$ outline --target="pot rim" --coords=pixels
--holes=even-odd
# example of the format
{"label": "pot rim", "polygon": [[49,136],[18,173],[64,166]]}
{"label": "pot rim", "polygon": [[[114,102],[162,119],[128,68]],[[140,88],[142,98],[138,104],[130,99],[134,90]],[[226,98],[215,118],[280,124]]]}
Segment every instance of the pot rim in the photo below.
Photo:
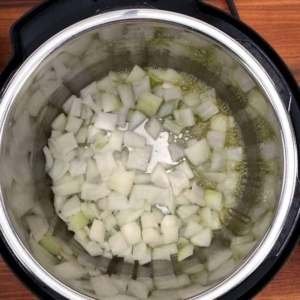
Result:
{"label": "pot rim", "polygon": [[[292,202],[295,188],[298,166],[296,142],[292,125],[287,111],[275,88],[274,84],[269,76],[263,68],[249,52],[233,39],[223,32],[204,22],[188,16],[167,11],[151,9],[127,9],[102,14],[84,20],[73,25],[54,36],[44,44],[29,57],[14,75],[0,97],[1,101],[0,110],[0,148],[3,140],[5,124],[15,98],[31,75],[43,61],[47,57],[62,45],[80,35],[102,26],[114,23],[135,21],[168,23],[170,25],[180,26],[205,35],[215,41],[234,54],[236,58],[260,85],[267,96],[275,112],[280,127],[284,161],[281,197],[269,228],[263,239],[251,254],[237,270],[220,283],[199,295],[191,298],[204,300],[215,299],[228,292],[248,277],[265,259],[274,245],[282,229]],[[2,188],[0,186],[0,228],[6,241],[14,254],[26,269],[55,291],[68,299],[93,299],[70,288],[57,279],[42,267],[29,252],[15,232],[5,207]]]}

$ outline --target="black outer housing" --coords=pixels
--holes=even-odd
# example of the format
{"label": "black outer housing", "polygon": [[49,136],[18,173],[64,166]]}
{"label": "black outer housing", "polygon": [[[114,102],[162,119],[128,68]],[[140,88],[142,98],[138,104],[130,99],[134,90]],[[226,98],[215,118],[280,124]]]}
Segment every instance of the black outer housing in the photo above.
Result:
{"label": "black outer housing", "polygon": [[[197,0],[98,0],[48,0],[37,6],[15,23],[11,29],[11,39],[13,51],[13,56],[0,75],[0,91],[4,89],[10,78],[22,63],[40,46],[55,34],[75,23],[96,14],[119,9],[132,8],[152,8],[172,11],[184,14],[206,22],[214,26],[229,35],[245,47],[260,63],[268,73],[274,82],[278,91],[290,113],[296,136],[297,146],[299,150],[300,134],[299,106],[300,92],[297,82],[283,61],[271,46],[251,28],[236,18],[216,8]],[[300,224],[299,218],[300,206],[300,191],[298,180],[293,203],[283,230],[275,245],[263,263],[243,282],[225,295],[219,298],[223,300],[244,299],[251,299],[262,289],[266,286],[277,273],[289,257],[299,240]],[[47,286],[22,266],[11,250],[0,232],[0,247],[2,256],[15,275],[34,293],[41,299],[50,300],[56,299],[61,300],[65,299]]]}

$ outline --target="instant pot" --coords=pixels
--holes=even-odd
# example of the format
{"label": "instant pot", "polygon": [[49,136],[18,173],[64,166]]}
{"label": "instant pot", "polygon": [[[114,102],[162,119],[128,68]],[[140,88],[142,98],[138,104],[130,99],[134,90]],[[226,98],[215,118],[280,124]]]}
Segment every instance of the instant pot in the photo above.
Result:
{"label": "instant pot", "polygon": [[[238,19],[237,13],[231,3],[232,16],[199,0],[147,0],[143,1],[119,0],[48,0],[36,7],[15,23],[11,30],[13,55],[0,76],[0,143],[1,167],[0,186],[1,190],[0,209],[0,254],[18,278],[34,293],[42,299],[92,299],[93,295],[59,280],[46,265],[42,263],[28,242],[28,231],[21,218],[26,211],[20,212],[21,198],[16,199],[12,186],[15,181],[27,187],[22,192],[26,198],[29,189],[35,203],[39,203],[40,211],[48,219],[55,236],[60,238],[70,251],[104,272],[137,276],[141,271],[145,277],[158,276],[162,281],[170,269],[176,274],[180,268],[173,262],[160,262],[142,269],[135,265],[129,266],[113,259],[89,257],[69,234],[64,224],[59,221],[53,209],[51,189],[44,168],[45,163],[42,150],[50,133],[50,124],[59,113],[63,104],[70,95],[78,93],[82,88],[106,75],[109,70],[120,71],[139,65],[145,67],[171,68],[194,75],[216,90],[218,96],[228,104],[243,134],[249,168],[244,191],[231,220],[218,235],[206,255],[214,255],[230,235],[241,236],[250,228],[249,223],[256,227],[259,237],[257,244],[248,256],[238,262],[235,269],[218,281],[203,289],[198,286],[185,291],[177,291],[175,298],[196,299],[249,299],[259,292],[278,272],[298,242],[300,225],[299,216],[298,148],[300,139],[299,104],[300,95],[297,83],[287,67],[275,51],[254,31]],[[30,134],[17,125],[32,96],[40,88],[48,102],[38,114],[30,119],[33,130]],[[276,134],[276,143],[261,141],[253,122],[258,116],[263,119],[264,126],[270,126]],[[66,56],[66,52],[73,57],[65,73],[61,73],[59,78],[47,77],[55,59]],[[262,166],[268,164],[268,171],[274,158],[278,164],[277,180],[267,180]],[[252,89],[259,90],[261,97],[250,107],[247,103],[247,93]],[[99,45],[91,50],[89,45],[96,35]],[[203,259],[196,253],[189,263]],[[172,299],[173,290],[164,299]],[[241,87],[237,92],[236,83]]]}

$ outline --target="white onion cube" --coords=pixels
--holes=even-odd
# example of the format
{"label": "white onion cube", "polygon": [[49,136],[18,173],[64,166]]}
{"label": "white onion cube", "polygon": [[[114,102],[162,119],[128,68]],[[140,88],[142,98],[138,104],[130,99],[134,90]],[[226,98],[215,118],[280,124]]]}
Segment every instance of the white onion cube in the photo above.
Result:
{"label": "white onion cube", "polygon": [[126,196],[128,196],[133,186],[133,182],[135,174],[134,172],[121,171],[117,170],[113,172],[108,183],[109,188],[117,192]]}
{"label": "white onion cube", "polygon": [[95,124],[94,126],[99,129],[105,130],[108,131],[113,131],[115,128],[117,124],[118,120],[118,116],[115,114],[107,113],[103,112],[99,112],[96,119]]}
{"label": "white onion cube", "polygon": [[110,175],[116,170],[117,166],[114,158],[112,153],[110,152],[106,152],[108,153],[101,153],[96,155],[95,158],[98,169],[101,176],[106,176]]}
{"label": "white onion cube", "polygon": [[153,213],[145,212],[141,217],[141,222],[143,230],[149,228],[158,228],[158,223],[156,217],[157,216]]}
{"label": "white onion cube", "polygon": [[169,179],[167,174],[164,168],[159,164],[157,164],[153,170],[151,174],[151,182],[155,185],[162,188],[168,188],[169,184]]}
{"label": "white onion cube", "polygon": [[111,250],[114,255],[119,255],[117,254],[124,252],[127,248],[128,250],[129,245],[128,245],[122,232],[118,232],[112,236],[108,239],[109,245]]}
{"label": "white onion cube", "polygon": [[73,133],[69,132],[70,133],[66,133],[56,139],[56,142],[60,152],[63,154],[66,154],[75,149],[78,147],[75,137]]}
{"label": "white onion cube", "polygon": [[169,227],[164,229],[163,234],[164,243],[165,245],[173,243],[176,243],[178,240],[178,232],[179,228],[176,226],[174,227]]}
{"label": "white onion cube", "polygon": [[105,227],[103,222],[99,220],[95,219],[93,222],[93,223],[90,230],[89,237],[92,241],[95,241],[101,244],[104,242],[105,236]]}
{"label": "white onion cube", "polygon": [[133,245],[138,243],[140,242],[142,238],[141,233],[141,229],[139,225],[135,222],[133,222],[131,223],[125,224],[125,225],[121,227],[121,231],[123,234],[126,240],[126,241],[129,245]]}
{"label": "white onion cube", "polygon": [[185,173],[178,171],[174,171],[168,174],[168,175],[173,191],[174,195],[177,196],[179,195],[181,191],[189,185],[189,181]]}
{"label": "white onion cube", "polygon": [[211,153],[209,146],[206,139],[204,138],[192,146],[184,150],[185,153],[190,162],[195,166],[197,166],[204,163],[210,159]]}
{"label": "white onion cube", "polygon": [[122,210],[130,208],[130,205],[128,199],[125,195],[115,192],[111,192],[108,196],[108,201],[107,205],[109,210]]}
{"label": "white onion cube", "polygon": [[209,247],[211,243],[212,239],[212,232],[210,228],[204,228],[201,232],[191,238],[191,242],[195,245],[201,247]]}

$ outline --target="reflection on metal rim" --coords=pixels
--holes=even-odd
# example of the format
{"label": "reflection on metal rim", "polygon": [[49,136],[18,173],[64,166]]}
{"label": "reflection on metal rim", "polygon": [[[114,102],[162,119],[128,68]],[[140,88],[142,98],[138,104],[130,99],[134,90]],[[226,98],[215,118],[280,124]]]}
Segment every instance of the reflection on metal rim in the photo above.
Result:
{"label": "reflection on metal rim", "polygon": [[[79,35],[101,26],[117,22],[125,23],[129,21],[158,22],[176,25],[196,32],[200,32],[221,44],[235,54],[237,59],[260,84],[270,101],[276,113],[281,130],[281,136],[284,147],[283,152],[284,164],[283,185],[282,194],[275,213],[273,221],[264,239],[252,254],[236,272],[214,287],[193,299],[215,299],[228,292],[248,277],[265,259],[275,243],[282,229],[292,202],[297,174],[297,149],[291,123],[287,112],[271,80],[268,75],[259,64],[241,45],[219,30],[201,21],[179,14],[149,9],[137,9],[133,10],[120,10],[87,19],[68,28],[51,39],[33,54],[18,71],[10,82],[1,98],[0,115],[0,141],[2,140],[5,121],[14,99],[26,81],[42,61],[55,50],[68,41]],[[12,227],[5,209],[1,190],[0,226],[6,240],[16,256],[26,268],[51,288],[68,299],[91,299],[90,297],[81,295],[60,282],[41,267],[25,248],[17,236]]]}

